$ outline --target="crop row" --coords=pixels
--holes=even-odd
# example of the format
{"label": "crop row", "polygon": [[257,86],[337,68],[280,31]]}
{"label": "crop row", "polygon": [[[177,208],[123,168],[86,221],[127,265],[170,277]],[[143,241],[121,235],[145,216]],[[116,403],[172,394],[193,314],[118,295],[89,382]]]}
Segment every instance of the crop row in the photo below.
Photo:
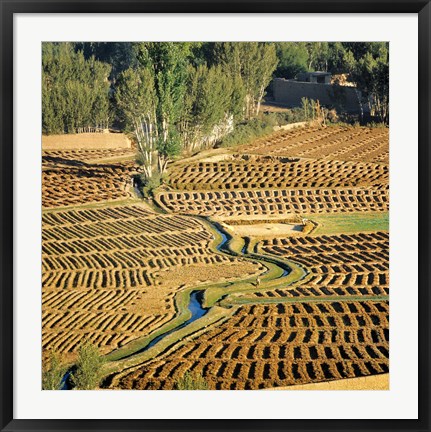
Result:
{"label": "crop row", "polygon": [[353,160],[383,163],[388,163],[389,149],[389,128],[354,128],[332,127],[323,129],[319,128],[291,130],[277,133],[270,137],[259,140],[252,144],[241,147],[238,151],[245,153],[267,154],[289,156],[313,158],[328,157],[335,160]]}
{"label": "crop row", "polygon": [[148,214],[148,215],[139,212],[135,216],[131,215],[127,217],[115,219],[110,218],[96,220],[85,223],[78,222],[74,223],[44,223],[42,237],[43,241],[68,241],[80,239],[90,239],[125,236],[144,235],[150,236],[171,235],[171,233],[192,232],[203,232],[203,227],[196,220],[180,216]]}
{"label": "crop row", "polygon": [[133,217],[134,218],[141,216],[145,217],[154,216],[154,213],[143,207],[135,205],[133,206],[118,206],[102,208],[96,210],[86,209],[65,211],[59,212],[43,213],[42,218],[42,222],[47,230],[50,228],[49,224],[54,225],[60,224],[62,225],[79,223],[80,224],[102,221],[125,219]]}
{"label": "crop row", "polygon": [[119,387],[129,389],[173,389],[176,381],[187,372],[200,373],[213,389],[257,389],[371,375],[388,371],[389,357],[388,302],[330,302],[307,304],[278,304],[243,306],[228,321],[187,343],[163,358],[157,359],[121,378]]}
{"label": "crop row", "polygon": [[101,159],[113,158],[129,156],[132,157],[135,155],[135,151],[132,149],[123,148],[125,149],[118,148],[120,149],[110,149],[66,150],[55,150],[43,151],[42,156],[42,165],[64,164],[68,164],[72,161],[79,161],[86,162]]}
{"label": "crop row", "polygon": [[177,165],[171,168],[169,179],[171,186],[179,190],[210,190],[272,188],[330,188],[368,186],[373,185],[380,186],[388,184],[389,171],[386,165],[345,161],[323,160],[295,160],[284,162],[244,161],[240,159],[232,161],[208,162],[199,162]]}
{"label": "crop row", "polygon": [[375,233],[362,233],[346,235],[293,237],[280,239],[265,239],[260,241],[256,248],[268,254],[273,254],[297,262],[307,269],[310,274],[303,283],[297,285],[264,292],[255,293],[254,297],[300,297],[384,295],[389,295],[389,234],[385,232],[377,232]]}
{"label": "crop row", "polygon": [[42,203],[43,207],[58,207],[121,199],[129,196],[129,190],[131,183],[131,176],[137,172],[136,167],[119,164],[108,165],[70,166],[59,168],[47,168],[42,171]]}
{"label": "crop row", "polygon": [[186,214],[229,216],[293,214],[330,213],[339,213],[365,211],[388,211],[389,205],[389,194],[387,189],[379,190],[356,188],[340,189],[295,189],[273,190],[216,191],[182,192],[162,192],[157,195],[157,202],[163,207],[172,212]]}

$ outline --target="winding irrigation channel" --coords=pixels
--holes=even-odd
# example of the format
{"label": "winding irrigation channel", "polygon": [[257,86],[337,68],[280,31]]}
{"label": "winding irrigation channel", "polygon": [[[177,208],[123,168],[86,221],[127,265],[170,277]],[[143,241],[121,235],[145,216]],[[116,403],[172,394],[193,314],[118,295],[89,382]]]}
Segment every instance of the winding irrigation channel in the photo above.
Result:
{"label": "winding irrigation channel", "polygon": [[[347,301],[364,300],[383,300],[385,296],[363,296],[359,298],[350,296],[343,297],[295,298],[288,297],[275,299],[271,298],[265,299],[247,298],[244,294],[255,292],[259,290],[272,290],[281,286],[285,287],[307,277],[307,272],[296,264],[278,257],[264,255],[255,251],[249,252],[247,241],[243,243],[228,233],[220,223],[212,221],[208,218],[199,217],[202,223],[212,231],[215,237],[213,248],[222,253],[260,263],[268,269],[259,275],[262,280],[262,286],[255,276],[234,281],[197,286],[180,291],[175,298],[177,313],[173,319],[147,337],[139,339],[127,345],[112,352],[105,357],[107,361],[103,387],[111,386],[113,380],[124,371],[147,361],[170,350],[180,342],[191,336],[201,334],[210,325],[218,324],[229,318],[235,311],[237,307],[246,304],[281,302]],[[64,376],[62,391],[71,389],[70,381],[71,367]]]}
{"label": "winding irrigation channel", "polygon": [[[206,298],[204,292],[212,286],[202,289],[193,288],[190,293],[187,307],[190,315],[186,321],[172,328],[167,328],[155,337],[148,343],[140,349],[124,356],[120,357],[119,360],[123,360],[145,352],[170,335],[188,326],[206,315],[214,305],[210,307],[205,306]],[[242,248],[240,253],[233,251],[229,245],[233,238],[217,223],[210,222],[206,219],[207,224],[211,227],[219,241],[214,247],[219,252],[235,256],[241,256],[248,257],[245,246]],[[275,277],[278,279],[288,276],[292,269],[285,263],[281,261],[260,256],[259,261],[270,263],[278,267],[280,275]],[[224,284],[230,291],[234,290],[236,282],[229,282]],[[252,254],[253,261],[257,261],[257,255]],[[268,270],[261,274],[261,276],[267,274]],[[168,324],[162,327],[168,327],[169,323]]]}

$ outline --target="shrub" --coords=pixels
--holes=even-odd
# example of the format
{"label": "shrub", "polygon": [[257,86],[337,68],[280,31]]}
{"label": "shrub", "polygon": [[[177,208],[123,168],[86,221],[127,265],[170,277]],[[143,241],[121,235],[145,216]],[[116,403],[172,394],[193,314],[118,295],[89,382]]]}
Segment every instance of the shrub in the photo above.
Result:
{"label": "shrub", "polygon": [[178,390],[208,390],[209,386],[203,377],[199,374],[193,374],[186,372],[183,377],[179,378],[174,387]]}
{"label": "shrub", "polygon": [[80,347],[78,353],[78,359],[76,365],[76,371],[70,375],[72,382],[77,389],[86,390],[95,389],[99,384],[102,377],[101,370],[104,361],[99,352],[97,347],[92,344],[88,341],[84,341]]}
{"label": "shrub", "polygon": [[157,172],[156,171],[151,178],[148,178],[144,176],[141,177],[142,191],[144,197],[151,197],[153,196],[155,191],[162,183],[162,176]]}
{"label": "shrub", "polygon": [[[42,388],[45,390],[57,390],[61,389],[62,384],[62,380],[67,368],[62,364],[62,359],[59,353],[51,351],[48,359],[44,363],[44,368],[42,372]],[[46,362],[48,366],[45,366]]]}
{"label": "shrub", "polygon": [[235,129],[228,135],[222,139],[219,145],[221,147],[230,147],[242,144],[246,144],[254,139],[268,134],[273,132],[274,121],[272,118],[269,122],[264,116],[261,118],[257,118],[253,119],[248,122],[237,125]]}

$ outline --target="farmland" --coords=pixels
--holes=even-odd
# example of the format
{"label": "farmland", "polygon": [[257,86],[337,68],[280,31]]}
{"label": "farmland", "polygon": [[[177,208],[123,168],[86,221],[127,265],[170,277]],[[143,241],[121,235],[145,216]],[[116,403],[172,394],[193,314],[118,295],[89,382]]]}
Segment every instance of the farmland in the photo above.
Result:
{"label": "farmland", "polygon": [[43,349],[53,349],[72,354],[84,337],[91,341],[104,351],[116,348],[147,334],[173,318],[175,314],[175,294],[195,277],[205,281],[217,280],[252,274],[259,269],[252,264],[238,262],[235,258],[215,253],[209,246],[212,241],[211,235],[200,222],[192,218],[156,214],[139,204],[131,205],[108,206],[103,208],[49,212],[43,215],[42,269],[43,301]]}
{"label": "farmland", "polygon": [[[119,389],[173,389],[185,372],[201,374],[211,389],[256,389],[291,386],[384,374],[389,371],[389,244],[388,221],[389,199],[388,134],[387,128],[312,127],[279,132],[233,149],[212,150],[169,164],[165,183],[155,191],[154,200],[142,200],[133,189],[131,179],[141,172],[129,149],[53,150],[43,152],[42,167],[43,192],[42,245],[42,342],[44,351],[57,350],[72,363],[83,339],[94,343],[107,358],[103,387]],[[189,306],[195,300],[198,316]]]}
{"label": "farmland", "polygon": [[240,307],[228,322],[208,332],[197,340],[187,343],[172,354],[127,374],[118,381],[119,388],[148,389],[172,389],[177,379],[187,371],[199,373],[207,379],[212,389],[236,390],[241,389],[257,389],[371,375],[388,371],[388,305],[381,302],[324,302],[290,304],[256,305]]}
{"label": "farmland", "polygon": [[335,128],[305,130],[299,129],[275,134],[269,138],[263,138],[252,144],[243,147],[239,150],[245,153],[270,155],[277,156],[311,158],[327,158],[340,161],[349,160],[356,161],[389,164],[389,150],[388,146],[389,128],[353,128],[333,127]]}

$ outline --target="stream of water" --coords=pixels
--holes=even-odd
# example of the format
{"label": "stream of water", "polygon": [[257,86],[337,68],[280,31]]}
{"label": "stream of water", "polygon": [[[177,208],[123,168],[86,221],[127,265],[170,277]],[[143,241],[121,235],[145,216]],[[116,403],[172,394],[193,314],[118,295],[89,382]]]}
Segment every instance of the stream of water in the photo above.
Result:
{"label": "stream of water", "polygon": [[[198,319],[202,317],[207,313],[209,309],[203,307],[204,294],[204,290],[196,290],[191,292],[188,308],[191,313],[191,317],[187,321],[176,327],[156,337],[148,344],[143,348],[125,357],[121,358],[121,360],[128,358],[146,351],[155,345],[160,341],[169,335],[187,326]],[[225,232],[221,228],[218,224],[212,224],[212,226],[218,233],[221,237],[221,240],[216,247],[218,251],[232,255],[232,253],[229,249],[227,244],[231,237]],[[61,384],[61,390],[71,390],[70,379],[70,375],[73,369],[69,369],[63,377]],[[283,271],[283,272],[277,279],[287,276],[291,270],[285,263],[276,263]],[[274,263],[274,259],[269,260],[264,257],[258,257],[262,261]],[[247,255],[245,245],[240,252],[244,255]]]}

